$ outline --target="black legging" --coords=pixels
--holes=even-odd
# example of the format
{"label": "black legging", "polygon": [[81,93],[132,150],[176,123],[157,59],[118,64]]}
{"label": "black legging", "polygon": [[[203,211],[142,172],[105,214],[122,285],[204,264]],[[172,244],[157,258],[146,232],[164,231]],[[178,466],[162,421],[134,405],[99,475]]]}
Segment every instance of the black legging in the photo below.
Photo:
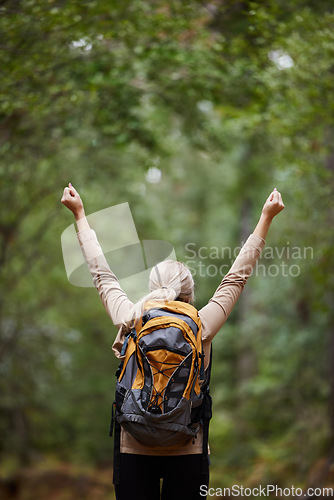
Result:
{"label": "black legging", "polygon": [[[206,488],[200,489],[201,485],[208,486],[209,480],[209,463],[206,459],[205,471],[202,471],[202,455],[162,456],[155,456],[128,454],[121,453],[120,458],[120,479],[119,484],[115,485],[116,497],[117,500],[161,500],[203,500],[207,496],[202,496]],[[162,489],[160,498],[160,480],[162,477]]]}

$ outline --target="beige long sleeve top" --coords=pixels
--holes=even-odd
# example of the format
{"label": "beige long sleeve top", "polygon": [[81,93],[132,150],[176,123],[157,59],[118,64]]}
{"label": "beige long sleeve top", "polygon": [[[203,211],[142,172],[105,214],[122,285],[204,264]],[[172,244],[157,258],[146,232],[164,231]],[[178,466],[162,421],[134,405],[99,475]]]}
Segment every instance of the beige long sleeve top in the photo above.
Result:
{"label": "beige long sleeve top", "polygon": [[[248,279],[265,244],[264,240],[255,234],[251,234],[240,251],[228,273],[224,277],[209,302],[199,310],[199,315],[202,325],[202,340],[206,363],[206,368],[209,362],[211,342],[225,322],[238,299]],[[94,230],[78,223],[78,238],[81,248],[94,282],[104,306],[113,323],[120,329],[113,344],[113,350],[117,358],[121,358],[121,350],[125,335],[122,326],[122,321],[133,305],[121,287],[115,275],[111,270],[104,256]],[[145,455],[175,455],[196,454],[202,452],[202,436],[200,431],[195,443],[191,442],[170,448],[154,448],[142,445],[122,429],[121,438],[121,452]]]}

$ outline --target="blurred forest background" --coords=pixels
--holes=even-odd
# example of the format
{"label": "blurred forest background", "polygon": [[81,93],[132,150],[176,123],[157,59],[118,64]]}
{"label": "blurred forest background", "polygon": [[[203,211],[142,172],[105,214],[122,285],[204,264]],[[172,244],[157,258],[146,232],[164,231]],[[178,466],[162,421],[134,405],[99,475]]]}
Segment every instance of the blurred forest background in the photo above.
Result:
{"label": "blurred forest background", "polygon": [[333,321],[334,263],[333,245],[334,141],[334,12],[331,0],[194,1],[164,0],[0,0],[1,63],[0,80],[0,288],[0,497],[24,500],[113,499],[112,481],[112,442],[108,434],[117,363],[110,348],[116,332],[93,288],[78,288],[67,282],[60,240],[63,230],[73,222],[72,214],[59,202],[64,187],[69,181],[80,191],[88,214],[128,201],[140,239],[167,240],[174,246],[178,259],[188,263],[195,273],[197,307],[203,306],[213,294],[232,257],[221,248],[237,248],[253,230],[265,200],[275,186],[281,191],[286,208],[273,222],[261,260],[230,318],[215,339],[213,378],[214,416],[211,427],[212,487],[275,485],[282,487],[334,486],[334,325]]}

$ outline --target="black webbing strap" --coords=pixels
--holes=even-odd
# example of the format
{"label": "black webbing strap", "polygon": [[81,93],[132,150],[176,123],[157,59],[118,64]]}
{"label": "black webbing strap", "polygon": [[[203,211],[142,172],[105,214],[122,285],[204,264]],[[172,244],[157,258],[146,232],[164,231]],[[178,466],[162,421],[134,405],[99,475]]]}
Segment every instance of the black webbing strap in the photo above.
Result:
{"label": "black webbing strap", "polygon": [[207,470],[208,456],[208,445],[209,429],[209,425],[212,414],[212,399],[209,393],[205,394],[204,406],[203,425],[202,423],[203,429],[203,440],[202,463],[202,469],[201,474],[205,474]]}
{"label": "black webbing strap", "polygon": [[117,420],[115,413],[116,413],[116,403],[114,400],[112,407],[112,411],[111,424],[109,434],[111,438],[114,434],[114,442],[113,475],[113,484],[119,484],[120,476],[120,443],[121,427]]}
{"label": "black webbing strap", "polygon": [[113,484],[119,484],[120,478],[120,446],[121,426],[115,417],[114,434],[114,450],[113,471]]}
{"label": "black webbing strap", "polygon": [[206,371],[206,378],[204,384],[204,396],[203,407],[202,420],[203,436],[202,459],[202,467],[201,474],[207,474],[208,458],[208,445],[209,429],[209,425],[212,415],[212,400],[211,396],[209,392],[209,387],[211,374],[212,358],[212,347],[211,345],[210,354],[210,359],[208,367]]}

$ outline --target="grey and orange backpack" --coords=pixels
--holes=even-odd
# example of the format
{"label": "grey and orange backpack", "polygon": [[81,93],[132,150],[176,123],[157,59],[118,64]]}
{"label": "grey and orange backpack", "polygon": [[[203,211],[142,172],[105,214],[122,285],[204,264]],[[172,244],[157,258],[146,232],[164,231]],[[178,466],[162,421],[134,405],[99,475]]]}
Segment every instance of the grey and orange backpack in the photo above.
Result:
{"label": "grey and orange backpack", "polygon": [[211,367],[211,360],[205,374],[204,367],[204,357],[202,345],[202,328],[198,312],[192,305],[179,301],[147,303],[142,318],[136,322],[131,330],[126,336],[121,354],[125,356],[117,372],[116,393],[113,409],[113,415],[110,435],[115,422],[114,464],[114,484],[118,481],[120,426],[136,438],[138,442],[154,447],[170,447],[192,439],[194,441],[201,424],[203,428],[203,457],[207,458],[209,420],[211,416],[211,398],[209,394],[209,382]]}

